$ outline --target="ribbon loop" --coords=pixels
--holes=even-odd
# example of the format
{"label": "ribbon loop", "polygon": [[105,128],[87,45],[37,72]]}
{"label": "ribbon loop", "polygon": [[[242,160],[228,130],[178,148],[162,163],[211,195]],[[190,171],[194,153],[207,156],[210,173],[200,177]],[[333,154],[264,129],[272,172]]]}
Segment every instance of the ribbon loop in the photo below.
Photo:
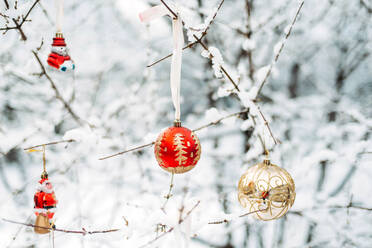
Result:
{"label": "ribbon loop", "polygon": [[63,0],[56,0],[56,25],[57,33],[61,33],[62,32],[62,28],[63,12]]}
{"label": "ribbon loop", "polygon": [[182,20],[179,14],[177,12],[177,18],[173,18],[173,14],[163,5],[157,5],[139,14],[140,20],[143,22],[148,22],[157,18],[161,17],[165,15],[169,15],[172,19],[173,39],[173,52],[171,65],[170,76],[170,82],[172,98],[173,103],[175,110],[175,120],[180,122],[180,117],[181,113],[180,108],[180,84],[181,74],[182,54],[182,50],[184,43]]}

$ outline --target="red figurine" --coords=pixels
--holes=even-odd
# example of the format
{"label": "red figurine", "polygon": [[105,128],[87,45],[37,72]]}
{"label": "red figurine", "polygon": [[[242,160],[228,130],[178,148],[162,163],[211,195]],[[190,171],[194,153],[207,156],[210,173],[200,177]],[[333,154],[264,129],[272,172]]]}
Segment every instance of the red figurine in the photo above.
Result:
{"label": "red figurine", "polygon": [[49,232],[49,229],[41,228],[40,227],[52,228],[51,219],[53,218],[56,207],[57,202],[53,188],[51,183],[48,178],[48,173],[44,172],[41,177],[37,191],[34,196],[34,202],[35,206],[34,207],[36,216],[37,216],[35,224],[38,227],[35,227],[35,232],[41,234]]}
{"label": "red figurine", "polygon": [[53,40],[52,48],[47,61],[49,65],[59,70],[63,71],[74,70],[75,66],[73,62],[68,54],[68,50],[64,39],[62,33],[56,33],[56,37]]}
{"label": "red figurine", "polygon": [[155,152],[156,158],[161,168],[162,168],[169,172],[178,174],[186,172],[194,168],[198,161],[200,157],[201,151],[200,143],[198,137],[190,130],[184,127],[181,127],[180,122],[175,122],[175,126],[167,129],[159,135],[155,143]]}

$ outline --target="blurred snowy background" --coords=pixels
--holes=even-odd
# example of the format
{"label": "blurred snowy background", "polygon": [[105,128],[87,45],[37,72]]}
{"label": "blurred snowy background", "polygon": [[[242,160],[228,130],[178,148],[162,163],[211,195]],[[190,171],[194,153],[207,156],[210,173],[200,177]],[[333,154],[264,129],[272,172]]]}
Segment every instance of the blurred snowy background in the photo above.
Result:
{"label": "blurred snowy background", "polygon": [[[138,13],[161,2],[152,0],[65,1],[64,35],[77,69],[74,74],[57,73],[45,65],[55,31],[55,2],[42,0],[36,4],[22,28],[27,40],[22,42],[18,29],[9,30],[0,37],[0,217],[23,222],[34,222],[33,197],[42,169],[42,154],[23,152],[24,147],[71,138],[77,142],[47,147],[47,169],[59,201],[56,216],[56,227],[73,230],[100,230],[120,228],[119,232],[86,236],[55,232],[55,247],[139,247],[154,239],[165,230],[174,227],[173,231],[148,246],[153,247],[371,247],[372,235],[371,161],[372,95],[372,2],[368,0],[306,0],[297,22],[271,75],[258,97],[258,104],[268,120],[274,134],[282,143],[275,146],[263,123],[254,126],[251,116],[234,117],[198,132],[202,147],[202,156],[196,167],[186,174],[175,175],[173,193],[163,213],[161,209],[169,188],[170,174],[159,168],[151,148],[101,161],[100,157],[153,141],[162,130],[172,124],[174,112],[170,94],[169,81],[170,58],[149,68],[145,66],[172,51],[170,19],[164,17],[147,24],[140,23]],[[298,0],[225,0],[203,42],[223,58],[223,64],[241,89],[239,94],[204,55],[202,47],[198,44],[183,52],[181,103],[183,126],[193,129],[246,108],[253,91],[262,79],[299,6]],[[276,221],[262,222],[249,217],[233,219],[230,223],[208,225],[209,221],[228,218],[244,211],[237,201],[237,182],[247,168],[264,159],[259,134],[269,149],[272,162],[288,170],[295,180],[297,196],[294,206],[286,216]],[[50,247],[49,235],[35,235],[31,228],[0,221],[0,247]],[[176,0],[186,24],[197,28],[211,18],[220,2],[216,0]],[[12,19],[25,14],[35,1],[0,0],[0,28],[15,26]],[[77,122],[56,97],[48,79],[36,75],[42,71],[32,51],[38,49],[43,42],[38,54],[58,89],[81,120]],[[180,208],[184,205],[184,216],[200,200],[200,203],[185,222],[178,226]]]}

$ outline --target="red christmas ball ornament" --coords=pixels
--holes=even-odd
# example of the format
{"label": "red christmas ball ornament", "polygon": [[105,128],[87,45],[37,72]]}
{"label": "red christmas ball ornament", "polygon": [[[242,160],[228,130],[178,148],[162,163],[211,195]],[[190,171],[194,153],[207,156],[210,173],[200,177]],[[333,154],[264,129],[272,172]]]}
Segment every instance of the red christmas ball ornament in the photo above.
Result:
{"label": "red christmas ball ornament", "polygon": [[155,147],[154,149],[156,158],[161,168],[169,172],[179,174],[184,173],[194,168],[198,161],[200,157],[201,153],[201,148],[199,140],[197,136],[190,130],[184,127],[181,127],[180,122],[175,122],[175,126],[167,128],[166,130],[159,135],[155,143]]}

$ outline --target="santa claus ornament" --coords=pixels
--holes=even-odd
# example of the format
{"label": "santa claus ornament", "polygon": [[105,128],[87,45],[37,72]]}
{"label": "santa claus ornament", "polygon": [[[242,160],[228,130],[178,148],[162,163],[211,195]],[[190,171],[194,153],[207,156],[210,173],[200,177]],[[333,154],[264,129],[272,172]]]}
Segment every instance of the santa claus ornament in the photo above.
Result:
{"label": "santa claus ornament", "polygon": [[62,30],[63,7],[63,0],[56,0],[57,10],[57,18],[56,23],[57,31],[52,44],[51,52],[48,57],[47,61],[49,66],[50,66],[58,70],[65,72],[74,70],[75,68],[74,62],[73,62],[68,53],[68,49],[64,38],[61,30]]}
{"label": "santa claus ornament", "polygon": [[32,149],[28,152],[43,151],[43,165],[44,169],[41,175],[41,180],[39,180],[37,190],[34,196],[34,210],[36,217],[35,225],[34,229],[35,233],[41,234],[45,234],[50,232],[50,228],[55,228],[53,219],[56,208],[57,201],[55,195],[52,183],[49,180],[48,175],[46,171],[45,164],[46,160],[45,159],[45,147],[43,147],[43,150]]}
{"label": "santa claus ornament", "polygon": [[247,208],[252,215],[258,219],[266,221],[280,218],[285,215],[294,202],[296,194],[295,191],[295,185],[293,180],[289,173],[284,169],[272,164],[267,158],[263,162],[249,168],[240,178],[238,186],[238,199],[241,205],[245,208]]}
{"label": "santa claus ornament", "polygon": [[170,76],[170,82],[173,104],[175,108],[175,117],[174,126],[168,128],[159,135],[155,143],[155,155],[160,167],[171,173],[184,173],[194,168],[200,158],[201,150],[199,139],[191,130],[181,126],[180,115],[180,85],[181,73],[182,51],[184,40],[182,26],[182,20],[180,15],[171,12],[163,5],[158,5],[140,13],[140,18],[142,22],[148,22],[156,18],[166,15],[172,16],[173,36],[173,51]]}

